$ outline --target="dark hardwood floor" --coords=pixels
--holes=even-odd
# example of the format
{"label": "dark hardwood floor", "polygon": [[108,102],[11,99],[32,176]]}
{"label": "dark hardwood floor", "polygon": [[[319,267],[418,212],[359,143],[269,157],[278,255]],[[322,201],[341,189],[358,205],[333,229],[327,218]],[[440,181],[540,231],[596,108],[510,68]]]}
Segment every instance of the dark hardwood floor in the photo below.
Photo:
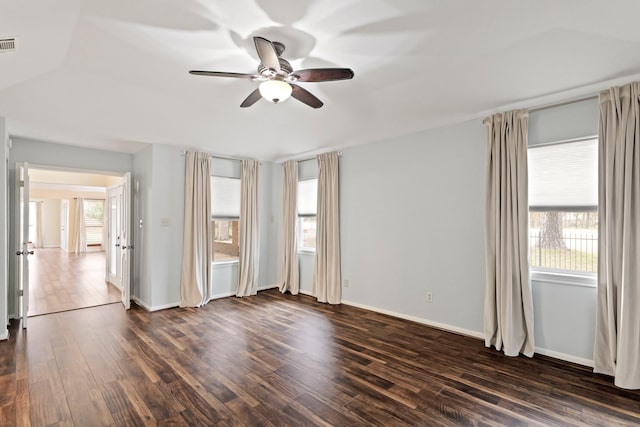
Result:
{"label": "dark hardwood floor", "polygon": [[256,426],[261,425],[556,425],[611,426],[640,424],[640,391],[624,391],[613,386],[611,378],[592,374],[590,369],[544,357],[510,358],[484,346],[482,341],[356,308],[318,304],[311,297],[284,295],[272,289],[247,298],[230,298],[214,301],[201,309],[171,309],[150,314],[135,306],[127,313],[117,304],[33,317],[26,332],[12,323],[10,340],[0,342],[0,419],[3,425],[17,426],[182,425]]}

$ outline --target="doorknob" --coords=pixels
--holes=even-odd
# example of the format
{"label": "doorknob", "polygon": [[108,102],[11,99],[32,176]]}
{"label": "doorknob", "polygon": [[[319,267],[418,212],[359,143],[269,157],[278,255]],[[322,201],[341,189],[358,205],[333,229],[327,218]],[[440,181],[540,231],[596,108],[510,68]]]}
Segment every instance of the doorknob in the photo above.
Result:
{"label": "doorknob", "polygon": [[22,251],[17,251],[16,254],[18,256],[22,255],[23,254]]}

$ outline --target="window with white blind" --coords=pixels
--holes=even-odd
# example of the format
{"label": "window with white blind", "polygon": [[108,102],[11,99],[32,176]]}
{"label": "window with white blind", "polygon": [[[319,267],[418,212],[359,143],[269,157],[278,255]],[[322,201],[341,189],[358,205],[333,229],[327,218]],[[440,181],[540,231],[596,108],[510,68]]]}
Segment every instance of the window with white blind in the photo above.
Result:
{"label": "window with white blind", "polygon": [[298,227],[298,248],[302,250],[315,250],[316,244],[316,229],[317,207],[317,193],[318,179],[309,179],[298,181],[297,195]]}
{"label": "window with white blind", "polygon": [[211,176],[211,207],[214,235],[214,262],[221,262],[238,260],[239,254],[239,230],[240,208],[241,192],[240,179],[227,177]]}
{"label": "window with white blind", "polygon": [[598,200],[598,148],[597,139],[592,138],[552,144],[531,146],[528,150],[529,192],[529,259],[532,271],[543,271],[559,273],[580,274],[595,273],[597,266],[598,218],[597,208]]}
{"label": "window with white blind", "polygon": [[92,199],[85,199],[83,204],[84,210],[85,229],[87,245],[97,246],[102,244],[103,237],[104,215],[104,200]]}

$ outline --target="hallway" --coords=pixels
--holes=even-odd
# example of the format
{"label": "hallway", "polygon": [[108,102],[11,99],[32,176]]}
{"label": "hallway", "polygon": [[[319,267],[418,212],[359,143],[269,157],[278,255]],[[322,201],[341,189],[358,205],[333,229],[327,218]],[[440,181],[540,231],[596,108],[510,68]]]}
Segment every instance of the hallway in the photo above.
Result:
{"label": "hallway", "polygon": [[117,302],[121,300],[121,292],[115,287],[105,282],[105,251],[90,251],[82,254],[68,253],[58,248],[38,248],[34,256],[29,256],[30,266],[30,286],[28,315],[32,316],[94,306]]}

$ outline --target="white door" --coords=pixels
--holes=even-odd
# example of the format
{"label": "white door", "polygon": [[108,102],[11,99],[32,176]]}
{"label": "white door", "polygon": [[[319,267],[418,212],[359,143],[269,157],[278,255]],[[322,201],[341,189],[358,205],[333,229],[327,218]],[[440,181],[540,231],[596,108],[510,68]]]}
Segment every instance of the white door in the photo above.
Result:
{"label": "white door", "polygon": [[132,251],[134,250],[134,245],[131,227],[132,212],[131,211],[131,174],[127,172],[123,177],[122,201],[121,237],[121,255],[122,259],[121,263],[122,269],[122,302],[126,310],[129,309],[131,296],[130,288]]}
{"label": "white door", "polygon": [[29,304],[29,255],[35,254],[29,247],[29,186],[28,163],[16,165],[17,204],[19,211],[16,217],[16,228],[17,232],[16,253],[18,260],[17,265],[18,287],[20,298],[20,314],[23,328],[27,328],[27,320]]}
{"label": "white door", "polygon": [[120,234],[122,217],[121,213],[122,207],[122,185],[118,185],[107,190],[106,209],[108,229],[108,250],[106,251],[107,265],[107,281],[122,290],[122,272],[121,263],[122,259],[121,252],[121,238]]}
{"label": "white door", "polygon": [[133,242],[131,237],[130,182],[130,174],[126,173],[120,184],[108,189],[106,202],[108,231],[108,248],[106,256],[107,268],[107,281],[122,290],[122,303],[126,309],[130,309],[130,277],[131,253],[133,249]]}
{"label": "white door", "polygon": [[60,235],[61,243],[61,249],[68,252],[68,230],[69,208],[69,200],[61,200],[60,220],[60,224],[61,236]]}

